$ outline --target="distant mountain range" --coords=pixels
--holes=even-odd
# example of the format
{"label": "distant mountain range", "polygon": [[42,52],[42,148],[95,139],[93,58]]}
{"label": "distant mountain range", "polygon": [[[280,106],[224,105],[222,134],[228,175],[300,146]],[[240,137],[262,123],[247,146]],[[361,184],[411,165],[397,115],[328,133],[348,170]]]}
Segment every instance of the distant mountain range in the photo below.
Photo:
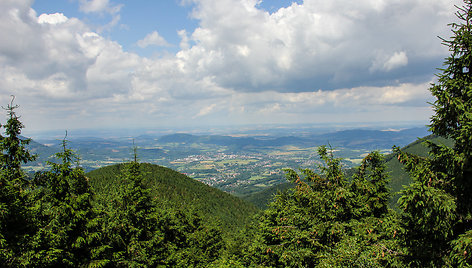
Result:
{"label": "distant mountain range", "polygon": [[[261,134],[254,136],[208,135],[196,135],[179,133],[161,136],[145,135],[134,137],[105,138],[89,137],[69,137],[68,146],[77,152],[84,167],[87,171],[104,165],[93,162],[115,163],[130,159],[132,152],[133,144],[139,147],[139,156],[143,163],[151,159],[183,157],[201,152],[191,144],[201,144],[219,146],[224,146],[229,152],[256,152],[264,148],[272,148],[285,146],[314,147],[321,145],[330,145],[334,148],[341,149],[345,148],[371,150],[391,148],[393,145],[404,146],[418,138],[429,134],[426,127],[421,127],[394,131],[372,130],[358,129],[346,130],[323,134],[311,133],[300,131],[300,135],[280,136],[272,136],[269,131],[267,135]],[[55,153],[60,151],[61,139],[43,139],[39,142],[33,140],[28,147],[33,153],[38,155],[38,160],[30,165],[39,167]],[[161,146],[170,144],[175,144],[171,150],[163,150]]]}
{"label": "distant mountain range", "polygon": [[270,137],[271,136],[239,137],[216,135],[193,135],[180,133],[162,136],[154,140],[158,143],[181,143],[185,144],[198,143],[232,146],[236,149],[242,149],[254,147],[281,146],[293,145],[294,146],[316,146],[324,144],[328,144],[334,147],[343,147],[368,149],[389,148],[394,145],[403,146],[420,137],[428,135],[429,133],[426,127],[421,127],[395,131],[389,130],[365,130],[361,129],[347,130],[324,134],[317,134],[298,136]]}
{"label": "distant mountain range", "polygon": [[[267,135],[243,136],[219,135],[195,135],[184,133],[179,133],[161,136],[143,135],[133,138],[129,137],[117,138],[101,138],[91,137],[71,138],[68,144],[73,149],[78,152],[82,164],[87,171],[106,165],[128,161],[132,153],[133,142],[139,147],[138,153],[141,162],[145,162],[149,159],[177,157],[200,153],[197,144],[214,145],[217,151],[222,146],[231,151],[240,152],[261,150],[265,148],[274,148],[286,146],[313,147],[321,145],[329,145],[340,150],[348,148],[352,150],[359,148],[363,151],[390,148],[394,145],[404,147],[405,151],[426,156],[428,151],[416,138],[421,137],[450,145],[449,141],[430,135],[426,127],[399,130],[374,130],[358,129],[338,131],[330,133],[318,134],[303,133],[299,136],[273,136]],[[239,201],[220,191],[205,185],[178,172],[154,165],[147,164],[143,166],[149,171],[158,175],[150,175],[148,182],[162,191],[172,199],[177,195],[185,196],[185,202],[198,204],[206,201],[208,195],[214,196],[211,206],[214,214],[220,214],[219,202],[214,200],[226,200],[230,203]],[[28,149],[39,156],[37,161],[31,165],[43,168],[45,160],[52,160],[51,156],[61,150],[60,140],[42,140],[48,146],[32,140]],[[391,155],[386,155],[386,162],[391,178],[390,186],[394,192],[400,191],[403,185],[408,184],[411,180],[403,170],[401,164]],[[119,164],[89,172],[90,177],[96,178],[92,183],[97,187],[105,190],[113,185],[111,177],[116,177],[121,168]],[[262,208],[277,191],[290,188],[290,184],[280,184],[273,187],[268,187],[252,195],[243,196],[244,198]],[[247,212],[231,212],[224,216],[225,220],[234,217],[246,217],[235,215],[239,213],[245,214]],[[251,214],[254,210],[241,203],[241,208]],[[171,180],[165,179],[160,174],[169,174]],[[398,195],[394,195],[392,203],[396,202]],[[101,165],[94,165],[94,161],[99,161]],[[101,174],[106,174],[108,178],[104,178]]]}

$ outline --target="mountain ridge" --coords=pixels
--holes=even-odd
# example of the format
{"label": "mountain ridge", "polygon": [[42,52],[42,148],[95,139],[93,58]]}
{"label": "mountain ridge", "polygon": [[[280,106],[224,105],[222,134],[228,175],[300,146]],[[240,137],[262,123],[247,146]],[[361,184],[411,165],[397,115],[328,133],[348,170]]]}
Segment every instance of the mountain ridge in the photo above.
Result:
{"label": "mountain ridge", "polygon": [[395,131],[359,129],[354,129],[338,131],[321,134],[312,134],[298,137],[293,135],[278,137],[271,137],[263,136],[263,138],[251,137],[235,137],[228,135],[196,135],[185,133],[175,133],[158,137],[156,141],[159,143],[173,142],[178,143],[189,143],[222,144],[229,145],[246,146],[250,145],[257,146],[274,146],[297,145],[311,146],[331,143],[332,146],[370,147],[387,144],[393,145],[396,141],[400,146],[404,146],[416,138],[425,136],[429,133],[426,127],[418,127]]}

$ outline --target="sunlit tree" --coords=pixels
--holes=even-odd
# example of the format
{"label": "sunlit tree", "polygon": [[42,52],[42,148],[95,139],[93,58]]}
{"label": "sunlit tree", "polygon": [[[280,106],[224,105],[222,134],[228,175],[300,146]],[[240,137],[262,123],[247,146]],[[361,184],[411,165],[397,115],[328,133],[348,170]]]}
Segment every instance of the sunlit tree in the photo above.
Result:
{"label": "sunlit tree", "polygon": [[346,178],[342,170],[340,159],[334,157],[326,147],[320,147],[318,153],[325,164],[319,167],[321,171],[319,174],[309,169],[304,169],[299,173],[291,169],[287,170],[287,179],[297,185],[291,191],[279,194],[260,218],[246,251],[245,263],[279,267],[349,267],[356,266],[373,267],[383,265],[395,266],[400,264],[400,251],[394,238],[397,228],[395,214],[387,209],[388,194],[387,181],[383,159],[379,153],[374,152],[367,156],[351,182]]}
{"label": "sunlit tree", "polygon": [[424,158],[402,152],[399,148],[395,148],[398,157],[415,182],[404,190],[399,202],[400,207],[404,212],[404,221],[407,232],[404,240],[408,250],[407,260],[411,265],[422,266],[440,266],[444,265],[457,266],[472,265],[472,149],[472,78],[471,74],[472,54],[472,0],[464,0],[464,6],[458,8],[457,14],[458,22],[450,24],[453,36],[448,39],[442,39],[444,45],[448,47],[451,54],[445,61],[437,82],[431,86],[430,91],[435,98],[434,107],[435,113],[431,120],[430,129],[434,134],[454,140],[454,144],[452,148],[443,145],[426,142],[431,150],[430,157]]}

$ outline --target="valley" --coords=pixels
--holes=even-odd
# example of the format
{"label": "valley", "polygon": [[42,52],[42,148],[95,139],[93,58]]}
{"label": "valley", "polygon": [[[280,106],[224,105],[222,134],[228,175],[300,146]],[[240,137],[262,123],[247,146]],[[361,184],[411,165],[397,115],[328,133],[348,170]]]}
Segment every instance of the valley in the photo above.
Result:
{"label": "valley", "polygon": [[[68,137],[70,147],[77,152],[80,158],[79,163],[87,171],[115,164],[129,161],[133,153],[133,146],[137,147],[139,161],[168,167],[206,184],[238,196],[244,196],[258,192],[286,181],[283,168],[302,169],[307,168],[316,169],[320,162],[316,152],[317,146],[328,145],[335,156],[343,159],[343,167],[348,168],[358,165],[363,157],[373,150],[377,150],[384,154],[390,153],[392,145],[404,146],[429,133],[424,128],[412,128],[399,131],[390,131],[357,129],[320,133],[305,131],[298,135],[293,132],[280,133],[280,129],[249,135],[220,135],[198,134],[142,135],[131,137],[98,138],[94,137]],[[59,139],[43,139],[30,145],[31,151],[39,155],[38,160],[27,165],[25,169],[31,172],[43,169],[53,153],[59,151]]]}

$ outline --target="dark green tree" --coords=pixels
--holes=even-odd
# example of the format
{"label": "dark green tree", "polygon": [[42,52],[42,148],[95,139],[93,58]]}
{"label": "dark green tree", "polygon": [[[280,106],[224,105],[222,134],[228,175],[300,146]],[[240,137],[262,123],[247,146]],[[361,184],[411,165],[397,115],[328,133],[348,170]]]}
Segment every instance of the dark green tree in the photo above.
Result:
{"label": "dark green tree", "polygon": [[223,247],[221,232],[219,228],[205,224],[200,216],[186,211],[174,209],[151,198],[150,190],[144,184],[141,166],[138,162],[135,149],[134,160],[125,164],[123,174],[120,180],[121,185],[120,192],[109,204],[107,210],[107,220],[104,228],[107,232],[107,242],[108,248],[104,253],[111,267],[154,267],[158,266],[179,267],[203,267],[217,258]]}
{"label": "dark green tree", "polygon": [[431,150],[430,157],[424,158],[402,152],[399,148],[394,148],[399,160],[415,181],[403,191],[403,195],[399,201],[399,206],[404,212],[404,225],[407,231],[403,241],[408,249],[408,261],[410,265],[421,266],[441,266],[445,265],[456,266],[472,265],[471,251],[472,247],[472,140],[472,78],[471,73],[472,53],[472,0],[464,0],[464,6],[458,8],[457,14],[458,23],[451,23],[452,35],[448,40],[442,39],[444,45],[448,47],[451,54],[445,61],[437,82],[431,86],[430,91],[435,98],[434,107],[435,113],[431,120],[430,129],[434,134],[454,140],[454,146],[450,148],[444,145],[425,142]]}
{"label": "dark green tree", "polygon": [[5,266],[17,266],[18,264],[20,253],[23,249],[22,244],[31,230],[31,224],[27,201],[28,185],[25,174],[21,169],[21,165],[35,159],[34,155],[30,154],[26,147],[30,140],[25,139],[20,136],[23,126],[15,112],[19,106],[13,104],[14,96],[11,102],[6,108],[8,115],[7,123],[3,127],[5,130],[5,136],[0,136],[0,262]]}
{"label": "dark green tree", "polygon": [[291,169],[287,170],[287,178],[297,186],[291,191],[279,194],[260,218],[249,244],[243,257],[245,265],[253,264],[277,267],[313,267],[317,266],[342,267],[362,266],[369,267],[384,265],[398,265],[400,252],[394,238],[397,230],[395,215],[387,210],[388,191],[386,187],[387,181],[381,156],[377,153],[371,153],[365,158],[352,183],[347,180],[341,168],[341,161],[330,153],[326,147],[320,147],[318,152],[325,165],[320,166],[320,175],[309,169],[301,170],[300,174]]}
{"label": "dark green tree", "polygon": [[163,234],[158,231],[155,210],[148,190],[144,187],[139,163],[135,160],[126,164],[123,176],[121,180],[122,185],[121,192],[111,203],[109,207],[109,215],[106,225],[107,232],[110,245],[109,258],[112,266],[119,267],[137,267],[154,266],[158,264],[155,259],[151,258],[150,251],[156,248],[156,253],[164,246],[159,243],[163,240]]}
{"label": "dark green tree", "polygon": [[383,157],[377,152],[373,152],[365,157],[353,177],[350,189],[353,194],[353,198],[350,200],[353,206],[354,217],[359,218],[369,216],[380,217],[388,212],[388,202],[390,195],[390,191],[387,187],[388,183],[388,179],[385,173],[385,166]]}
{"label": "dark green tree", "polygon": [[55,155],[57,162],[48,162],[50,170],[36,174],[34,181],[36,188],[32,199],[36,201],[33,209],[36,228],[36,232],[28,242],[29,250],[23,254],[23,265],[38,267],[76,267],[94,264],[101,264],[100,260],[95,258],[95,251],[100,250],[100,234],[98,228],[99,220],[91,203],[93,195],[90,187],[76,156],[72,150],[67,148],[67,143],[65,138],[62,142],[62,151]]}
{"label": "dark green tree", "polygon": [[11,103],[4,108],[7,112],[9,118],[3,127],[5,130],[5,136],[0,138],[1,143],[0,144],[2,152],[1,156],[0,167],[3,170],[8,170],[7,176],[10,176],[9,181],[15,181],[18,185],[23,185],[25,177],[24,173],[21,169],[21,165],[35,160],[36,156],[31,154],[27,149],[30,139],[28,139],[21,137],[21,131],[24,126],[19,119],[14,110],[20,106],[13,104],[14,98],[13,96]]}
{"label": "dark green tree", "polygon": [[[196,213],[191,211],[187,211],[171,209],[167,209],[168,216],[174,223],[173,225],[161,224],[161,230],[166,233],[169,244],[173,244],[176,249],[172,252],[167,261],[167,265],[173,267],[207,267],[213,262],[219,258],[225,246],[222,234],[221,227],[217,224],[205,222],[203,217]],[[165,223],[162,219],[166,219],[166,217],[161,217],[161,221]]]}

